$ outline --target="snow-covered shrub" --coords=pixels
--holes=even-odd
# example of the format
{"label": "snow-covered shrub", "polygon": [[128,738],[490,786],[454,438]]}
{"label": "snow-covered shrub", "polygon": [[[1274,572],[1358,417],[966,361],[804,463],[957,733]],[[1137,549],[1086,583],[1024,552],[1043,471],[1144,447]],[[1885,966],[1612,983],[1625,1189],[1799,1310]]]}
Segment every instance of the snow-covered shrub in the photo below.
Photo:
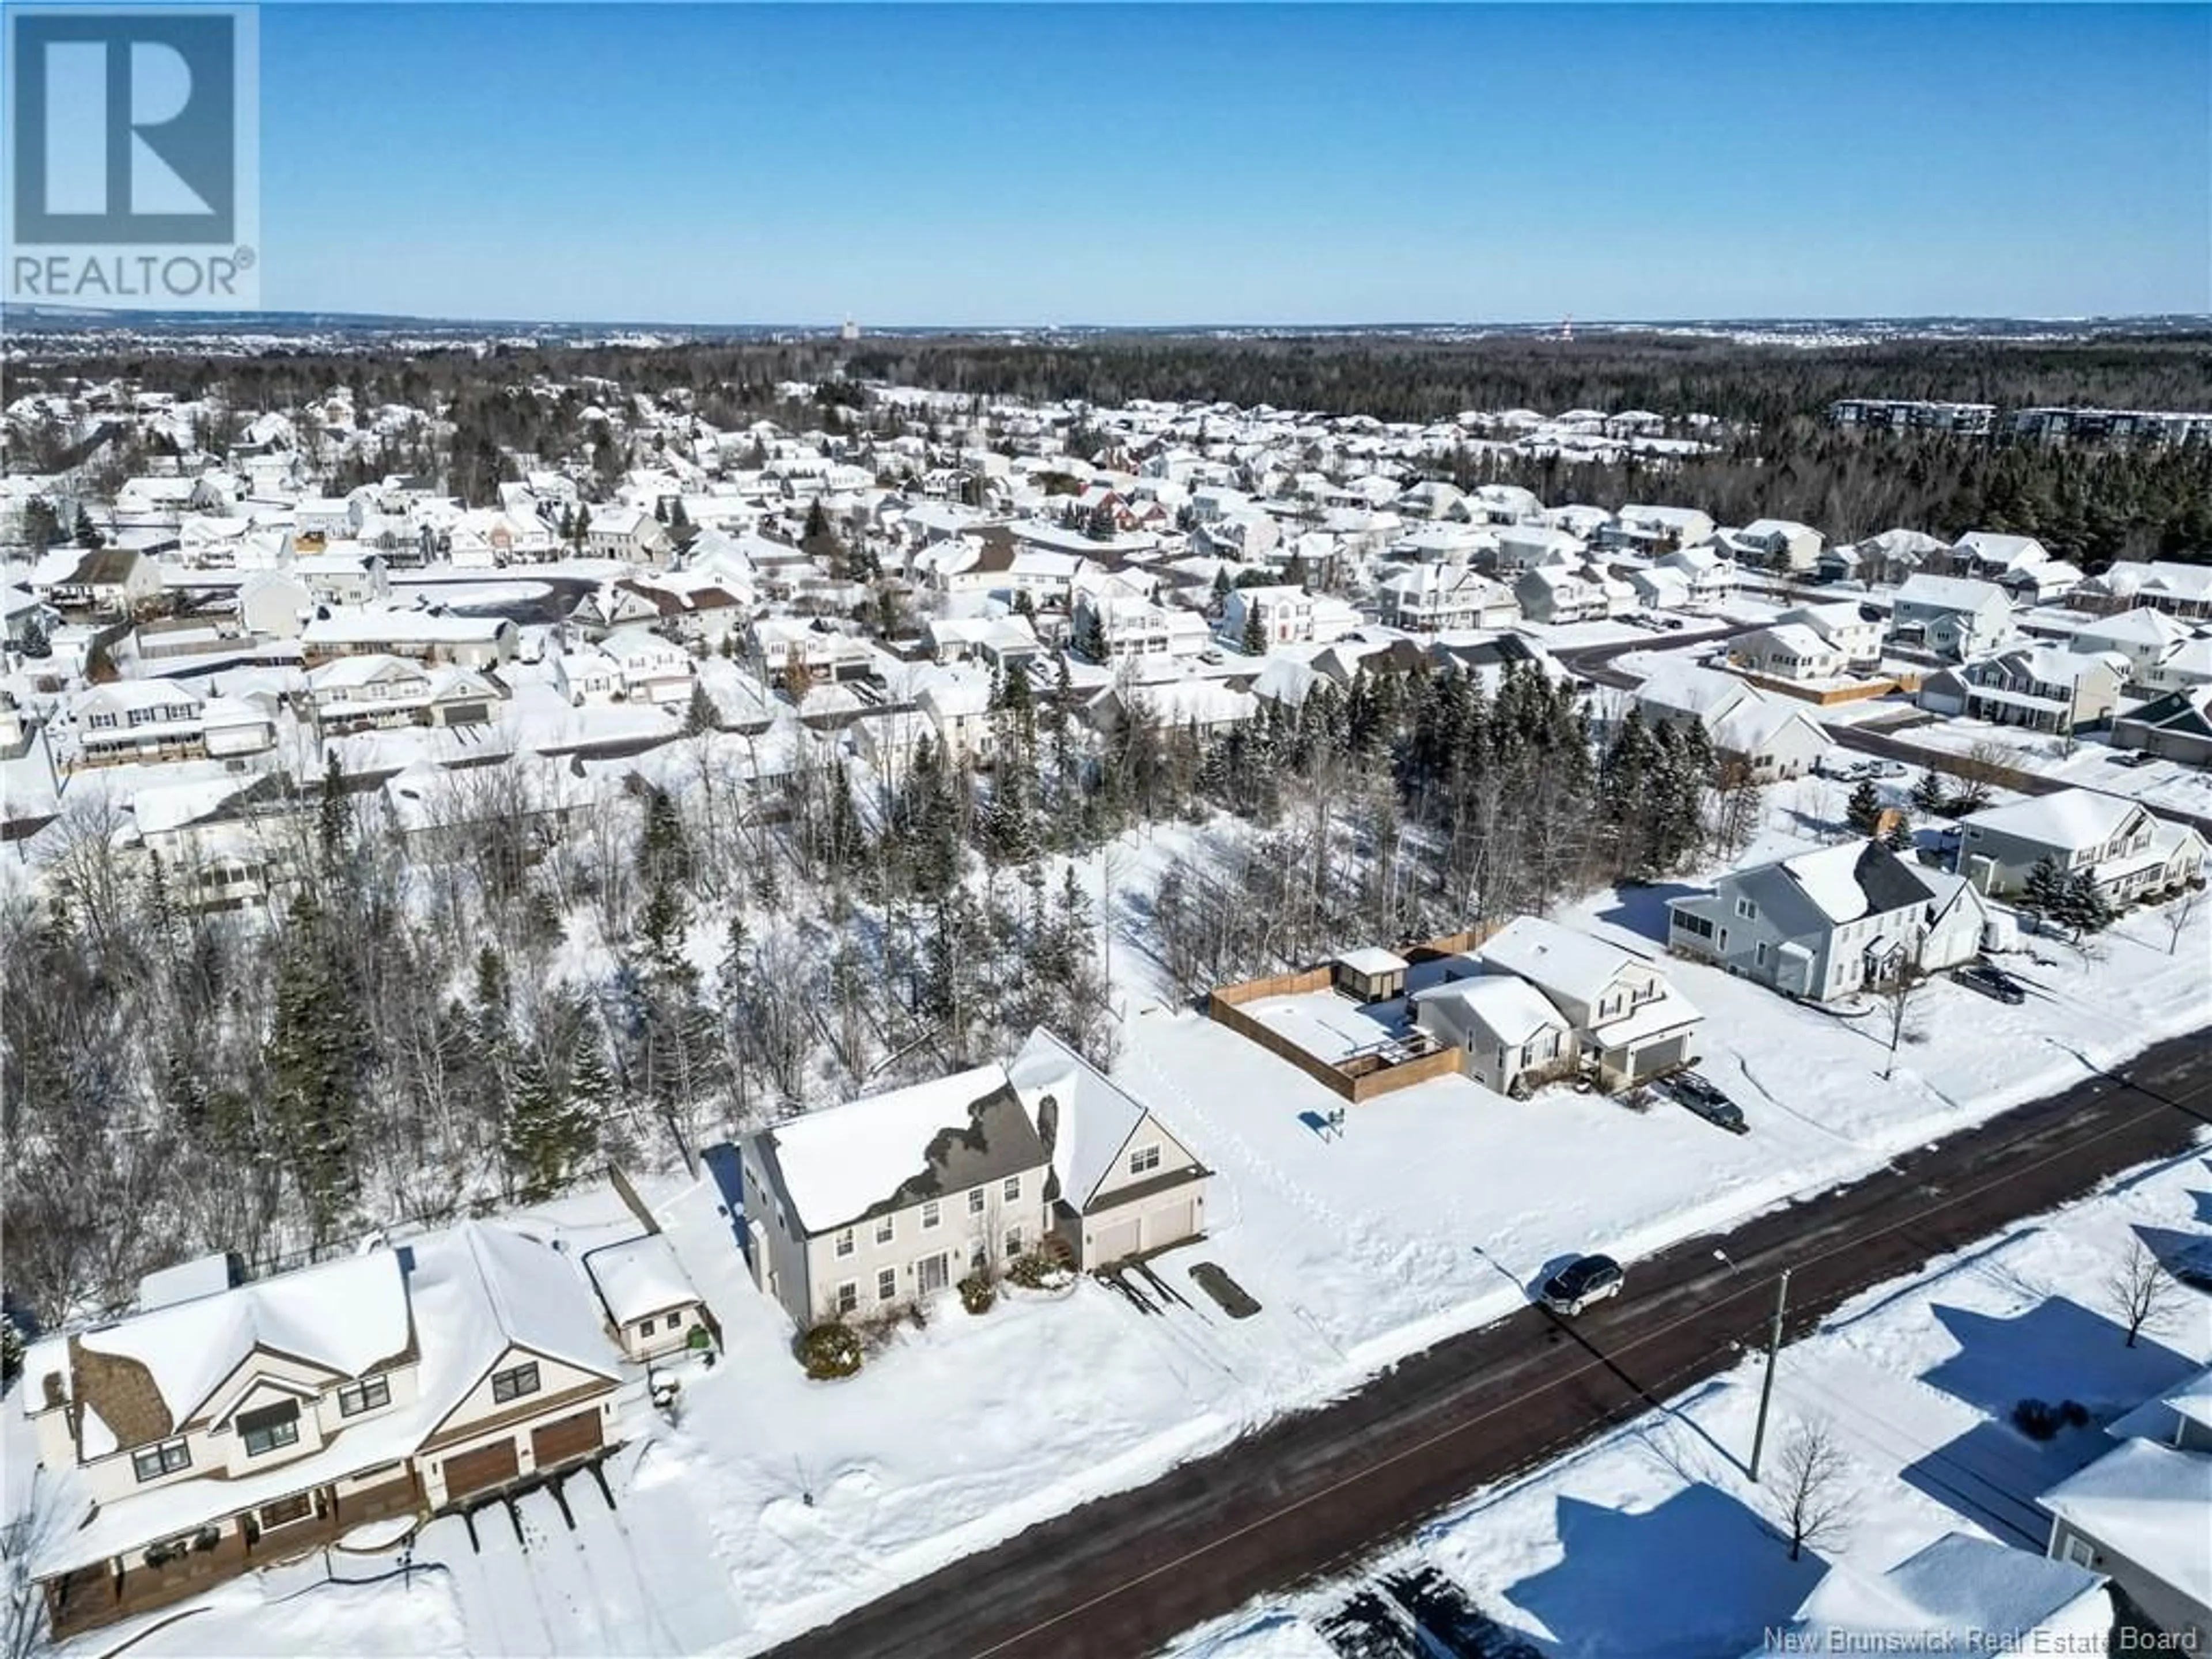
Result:
{"label": "snow-covered shrub", "polygon": [[858,1334],[844,1324],[830,1321],[811,1328],[798,1340],[797,1352],[809,1376],[817,1380],[830,1380],[854,1375],[861,1367],[862,1346]]}
{"label": "snow-covered shrub", "polygon": [[959,1282],[958,1290],[963,1308],[970,1315],[980,1316],[990,1309],[995,1299],[995,1290],[988,1277],[980,1273],[965,1277]]}

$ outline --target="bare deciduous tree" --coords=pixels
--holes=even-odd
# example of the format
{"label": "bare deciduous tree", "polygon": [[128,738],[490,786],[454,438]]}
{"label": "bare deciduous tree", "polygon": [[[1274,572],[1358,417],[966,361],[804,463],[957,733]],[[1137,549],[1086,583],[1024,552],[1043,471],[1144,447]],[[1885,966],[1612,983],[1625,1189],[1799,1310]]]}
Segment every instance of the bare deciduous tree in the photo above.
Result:
{"label": "bare deciduous tree", "polygon": [[2106,1282],[2106,1294],[2125,1331],[2125,1346],[2135,1347],[2143,1332],[2160,1330],[2172,1316],[2178,1302],[2178,1288],[2156,1257],[2138,1237],[2132,1241],[2126,1256],[2112,1270]]}
{"label": "bare deciduous tree", "polygon": [[1846,1486],[1850,1464],[1827,1421],[1816,1419],[1800,1424],[1780,1453],[1777,1489],[1790,1541],[1790,1559],[1797,1561],[1806,1549],[1819,1550],[1841,1542],[1846,1533],[1850,1495]]}

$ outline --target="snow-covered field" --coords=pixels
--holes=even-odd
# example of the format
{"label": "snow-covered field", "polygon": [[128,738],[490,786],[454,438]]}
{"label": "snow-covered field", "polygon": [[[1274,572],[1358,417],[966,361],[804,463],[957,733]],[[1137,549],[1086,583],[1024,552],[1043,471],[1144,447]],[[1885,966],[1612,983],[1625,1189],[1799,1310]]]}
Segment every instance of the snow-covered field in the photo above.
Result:
{"label": "snow-covered field", "polygon": [[[2201,1150],[2114,1182],[2096,1195],[1854,1299],[1778,1362],[1765,1487],[1745,1474],[1761,1376],[1756,1357],[1526,1478],[1486,1490],[1375,1559],[1373,1572],[1439,1567],[1492,1618],[1550,1654],[1586,1659],[1701,1659],[1756,1650],[1765,1629],[1783,1625],[1832,1563],[1877,1573],[1952,1530],[2041,1553],[2050,1526],[2033,1499],[2112,1445],[2100,1426],[2212,1358],[2212,1304],[2189,1291],[2166,1328],[2127,1347],[2103,1284],[2136,1237],[2157,1249],[2185,1235],[2205,1236],[2212,1206],[2212,1163]],[[1849,1528],[1827,1548],[1792,1564],[1778,1520],[1771,1449],[1810,1422],[1826,1425],[1848,1458]],[[1344,1602],[1350,1580],[1228,1617],[1188,1636],[1176,1659],[1299,1659],[1328,1651],[1316,1626]],[[2093,1420],[2039,1445],[2009,1425],[2011,1407],[2024,1398],[2080,1401]]]}

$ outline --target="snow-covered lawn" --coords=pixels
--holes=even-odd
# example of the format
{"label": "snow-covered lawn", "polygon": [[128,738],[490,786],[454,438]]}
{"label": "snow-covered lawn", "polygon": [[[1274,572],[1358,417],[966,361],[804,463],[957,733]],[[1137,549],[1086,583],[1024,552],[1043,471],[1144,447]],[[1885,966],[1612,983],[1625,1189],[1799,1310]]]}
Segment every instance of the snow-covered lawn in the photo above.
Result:
{"label": "snow-covered lawn", "polygon": [[[1371,1564],[1376,1574],[1427,1565],[1443,1569],[1492,1617],[1552,1654],[1586,1659],[1701,1659],[1756,1650],[1764,1628],[1783,1625],[1832,1561],[1877,1573],[1952,1530],[2041,1552],[2049,1532],[2033,1498],[2112,1446],[2100,1426],[2212,1358],[2212,1302],[2189,1291],[2170,1327],[2128,1348],[2102,1285],[2135,1238],[2203,1235],[2212,1207],[2212,1163],[2200,1151],[2115,1182],[2097,1195],[1854,1299],[1811,1338],[1784,1351],[1778,1370],[1765,1487],[1745,1475],[1761,1376],[1756,1358],[1526,1478],[1481,1492]],[[1849,1528],[1828,1550],[1793,1565],[1777,1525],[1772,1450],[1804,1423],[1827,1425],[1848,1457]],[[1177,1659],[1287,1659],[1323,1650],[1315,1626],[1343,1602],[1350,1581],[1232,1616],[1191,1634]],[[2012,1407],[2025,1398],[2080,1401],[2093,1420],[2039,1445],[2010,1426]]]}
{"label": "snow-covered lawn", "polygon": [[2002,763],[2053,780],[2137,800],[2155,812],[2162,808],[2202,814],[2212,813],[2212,770],[2160,758],[2139,767],[2122,763],[2130,754],[2086,738],[2071,744],[2054,735],[1958,717],[1898,733],[1905,742],[1962,756],[1986,747],[2002,751]]}

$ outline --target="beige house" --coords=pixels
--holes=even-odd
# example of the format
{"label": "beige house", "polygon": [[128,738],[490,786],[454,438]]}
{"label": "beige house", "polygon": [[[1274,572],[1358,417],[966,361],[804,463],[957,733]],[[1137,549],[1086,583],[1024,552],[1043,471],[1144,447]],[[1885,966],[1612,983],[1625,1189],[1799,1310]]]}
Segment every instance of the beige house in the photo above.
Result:
{"label": "beige house", "polygon": [[1036,1123],[1041,1144],[1052,1162],[1051,1224],[1080,1269],[1090,1270],[1198,1237],[1205,1228],[1211,1172],[1184,1142],[1164,1126],[1150,1109],[1048,1032],[1036,1030],[1007,1069],[1010,1081]]}
{"label": "beige house", "polygon": [[1619,1088],[1693,1062],[1701,1016],[1654,965],[1614,945],[1544,918],[1522,916],[1485,941],[1479,960],[1484,973],[1511,975],[1540,991],[1573,1033],[1583,1054],[1594,1060],[1604,1087]]}
{"label": "beige house", "polygon": [[1579,1042],[1573,1026],[1536,987],[1509,974],[1457,979],[1414,994],[1414,1024],[1448,1046],[1462,1050],[1462,1069],[1468,1077],[1499,1094],[1520,1096],[1534,1086],[1573,1073],[1580,1055]]}
{"label": "beige house", "polygon": [[704,1304],[679,1263],[665,1237],[657,1231],[593,1249],[584,1255],[581,1261],[623,1352],[634,1361],[643,1363],[691,1346],[695,1332],[708,1332]]}
{"label": "beige house", "polygon": [[471,1222],[439,1236],[175,1302],[107,1326],[41,1343],[27,1354],[22,1400],[63,1523],[38,1546],[30,1564],[58,1637],[164,1605],[227,1577],[305,1553],[368,1522],[455,1508],[600,1453],[619,1376],[586,1286],[565,1256],[523,1235]]}
{"label": "beige house", "polygon": [[741,1142],[746,1252],[756,1283],[802,1328],[922,1300],[1037,1246],[1048,1228],[1050,1159],[1005,1068],[994,1063],[813,1113],[747,1137]]}

